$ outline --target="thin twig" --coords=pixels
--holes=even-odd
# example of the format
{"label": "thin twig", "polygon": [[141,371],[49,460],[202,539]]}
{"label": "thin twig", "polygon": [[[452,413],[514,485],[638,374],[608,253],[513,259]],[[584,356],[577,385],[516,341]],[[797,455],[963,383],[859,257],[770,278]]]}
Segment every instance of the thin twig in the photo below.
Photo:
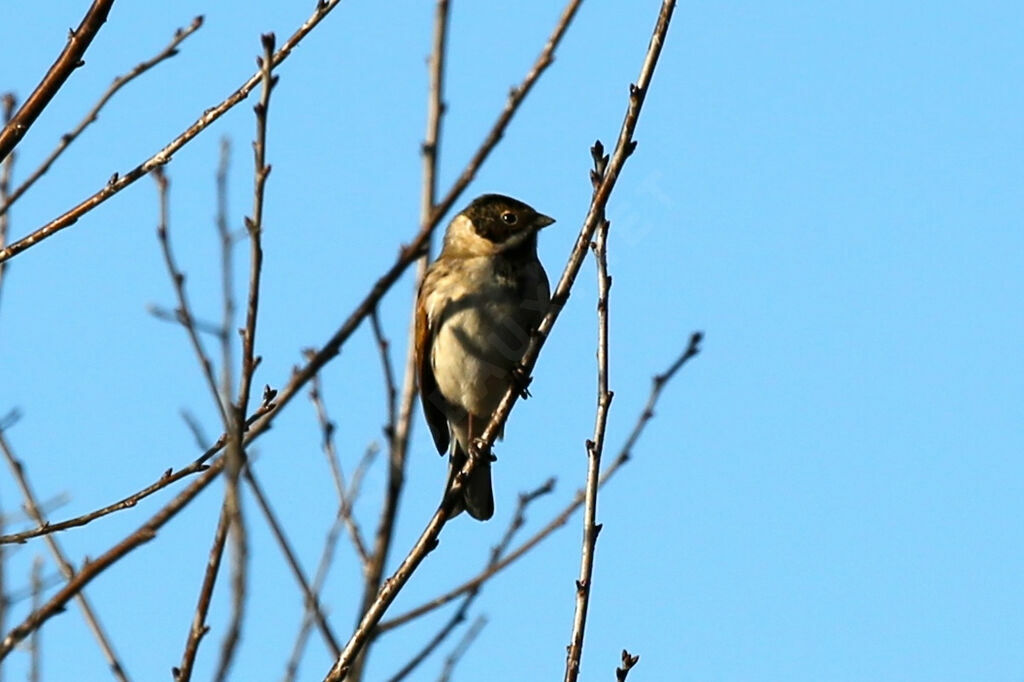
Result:
{"label": "thin twig", "polygon": [[[575,495],[573,500],[547,524],[491,568],[486,569],[476,576],[453,589],[423,604],[378,625],[377,632],[382,633],[405,624],[450,602],[476,588],[523,556],[557,529],[563,526],[575,511],[583,505],[584,494],[581,489]],[[654,414],[654,408],[664,388],[684,364],[699,353],[703,334],[695,331],[691,336],[687,347],[665,372],[655,376],[652,381],[652,388],[646,404],[631,432],[612,463],[605,468],[600,477],[599,486],[603,486],[631,458],[633,449]]]}
{"label": "thin twig", "polygon": [[[7,600],[8,606],[16,604],[24,600],[33,598],[33,593],[34,589],[30,581],[28,585],[11,591],[7,593]],[[45,590],[64,582],[64,578],[58,571],[40,577],[40,589]]]}
{"label": "thin twig", "polygon": [[[41,629],[36,629],[32,634],[29,645],[30,651],[29,682],[39,682],[41,678]],[[31,607],[33,611],[38,609],[42,598],[43,582],[41,576],[43,558],[37,555],[33,560],[31,572]]]}
{"label": "thin twig", "polygon": [[[347,526],[352,536],[357,552],[363,557],[366,551],[358,525],[351,513],[351,505],[358,497],[365,472],[379,451],[375,443],[371,443],[366,449],[352,476],[347,489],[339,493],[339,509],[334,522],[327,534],[311,590],[318,598],[331,567],[339,534],[343,526]],[[284,676],[285,682],[294,680],[304,652],[308,635],[314,622],[314,615],[307,606]],[[314,381],[313,393],[319,381],[319,375]],[[321,418],[326,420],[326,411]]]}
{"label": "thin twig", "polygon": [[214,461],[207,470],[135,531],[98,557],[84,564],[76,574],[54,595],[9,632],[0,643],[0,660],[6,657],[18,643],[52,617],[63,611],[68,601],[77,595],[94,579],[116,562],[138,547],[154,539],[160,528],[170,520],[214,480],[223,471],[223,458]]}
{"label": "thin twig", "polygon": [[[39,502],[38,506],[44,516],[48,516],[52,512],[68,504],[70,500],[70,495],[66,492],[61,492]],[[7,525],[13,523],[18,523],[27,521],[31,521],[31,516],[23,507],[10,513],[0,514],[0,524]],[[0,424],[0,431],[5,430]]]}
{"label": "thin twig", "polygon": [[[128,682],[127,674],[95,612],[83,591],[75,595],[87,624],[94,636],[115,677],[123,682]],[[10,468],[22,493],[25,508],[37,524],[44,525],[45,521],[37,502],[37,498],[29,483],[22,463],[17,459],[4,434],[0,430],[0,449]],[[54,560],[65,577],[70,581],[75,578],[76,572],[54,536],[47,536],[46,541]]]}
{"label": "thin twig", "polygon": [[[6,629],[7,621],[7,611],[12,602],[8,587],[7,568],[8,549],[0,545],[0,633]],[[0,513],[0,531],[7,522],[6,515]],[[3,670],[0,668],[0,682],[2,682]],[[36,574],[33,572],[33,579]]]}
{"label": "thin twig", "polygon": [[[208,470],[206,462],[216,455],[224,446],[226,439],[223,435],[198,458],[188,465],[176,471],[172,468],[166,469],[158,480],[137,492],[109,505],[88,513],[57,523],[49,523],[31,530],[8,535],[0,536],[0,544],[15,543],[24,543],[29,539],[85,525],[97,519],[118,511],[135,507],[143,499],[184,478]],[[250,425],[273,409],[274,402],[264,402],[249,418],[247,424]]]}
{"label": "thin twig", "polygon": [[627,650],[623,649],[621,656],[622,666],[616,668],[616,678],[617,682],[626,682],[629,671],[639,662],[639,655],[631,655]]}
{"label": "thin twig", "polygon": [[223,308],[221,324],[218,332],[221,348],[221,392],[223,401],[230,402],[231,396],[233,359],[232,354],[231,332],[234,324],[235,306],[233,287],[234,270],[233,265],[233,251],[234,241],[228,225],[228,173],[230,166],[231,145],[228,137],[222,137],[220,144],[220,157],[216,174],[217,212],[215,221],[221,247],[221,271]]}
{"label": "thin twig", "polygon": [[203,16],[196,16],[189,26],[177,29],[169,44],[155,56],[136,65],[130,72],[117,76],[105,92],[74,129],[62,135],[56,147],[50,154],[8,197],[0,197],[0,216],[4,215],[13,203],[19,199],[41,176],[45,174],[56,160],[87,127],[98,119],[99,112],[106,104],[121,88],[159,63],[178,54],[178,46],[189,36],[202,26]]}
{"label": "thin twig", "polygon": [[[603,212],[600,216],[595,240],[592,245],[596,260],[598,298],[597,302],[598,324],[597,355],[597,405],[593,438],[586,443],[588,459],[586,483],[580,573],[576,585],[576,600],[571,637],[567,652],[565,682],[575,682],[578,678],[588,612],[597,538],[602,526],[596,522],[598,488],[601,457],[603,453],[608,414],[613,395],[609,388],[608,314],[609,296],[612,281],[607,271],[607,238],[609,223]],[[592,150],[594,171],[591,176],[595,191],[599,187],[608,158],[597,143]]]}
{"label": "thin twig", "polygon": [[[461,604],[447,621],[429,641],[396,674],[389,678],[389,682],[399,682],[404,679],[435,650],[439,647],[457,626],[464,622],[471,606],[480,591],[482,584],[466,594]],[[541,496],[548,494],[554,489],[555,479],[550,477],[543,485],[528,493],[520,493],[516,511],[500,542],[491,551],[487,564],[487,568],[493,567],[507,550],[517,532],[525,523],[525,512],[530,503]]]}
{"label": "thin twig", "polygon": [[[229,403],[223,399],[219,391],[212,364],[199,337],[185,290],[185,277],[176,264],[168,235],[168,183],[162,167],[158,167],[152,172],[158,186],[160,202],[160,220],[157,231],[165,262],[178,299],[177,315],[188,336],[226,433],[236,438],[237,432],[234,428]],[[180,680],[189,680],[200,641],[208,630],[205,621],[220,565],[228,533],[235,518],[230,505],[225,501],[219,519],[202,584],[198,602],[177,675]],[[231,439],[229,438],[229,453],[239,449],[230,447]]]}
{"label": "thin twig", "polygon": [[[360,537],[359,530],[350,513],[351,503],[358,497],[363,476],[379,449],[372,442],[364,453],[352,476],[341,502],[335,520],[327,534],[313,583],[312,591],[318,598],[332,565],[338,537],[343,525],[348,525],[350,532],[356,533],[353,537]],[[305,645],[314,620],[312,612],[307,608],[304,615],[303,622],[297,635],[292,654],[287,665],[284,679],[287,681],[294,680],[305,649]]]}
{"label": "thin twig", "polygon": [[210,629],[206,622],[208,612],[223,555],[230,523],[230,518],[227,508],[222,505],[198,598],[197,604],[179,666],[171,670],[176,682],[186,682],[191,679],[194,664],[200,642]]}
{"label": "thin twig", "polygon": [[[11,152],[0,164],[0,203],[6,206],[10,200],[10,184],[13,172],[13,168],[17,153]],[[6,126],[12,118],[16,104],[16,99],[13,93],[7,92],[0,99],[0,108],[2,112],[3,125]],[[6,246],[9,229],[9,217],[6,212],[0,213],[0,250]],[[0,292],[2,287],[5,268],[5,264],[0,261]]]}
{"label": "thin twig", "polygon": [[[184,325],[185,323],[181,315],[176,311],[172,311],[155,304],[150,304],[146,306],[146,311],[155,318],[159,320],[171,323]],[[190,320],[197,332],[203,333],[219,338],[221,337],[221,328],[215,323],[198,318],[194,318]]]}
{"label": "thin twig", "polygon": [[473,623],[456,646],[445,660],[444,666],[437,682],[449,682],[455,666],[475,640],[487,622],[486,616],[480,615],[475,619]]}
{"label": "thin twig", "polygon": [[[236,441],[241,445],[254,371],[259,362],[254,355],[255,335],[258,312],[263,254],[262,247],[263,211],[266,181],[272,169],[266,162],[266,130],[270,96],[278,77],[272,74],[275,39],[273,32],[261,36],[264,52],[263,57],[257,60],[260,66],[263,84],[260,101],[254,107],[256,117],[257,131],[254,143],[254,184],[252,216],[245,221],[250,244],[250,268],[245,327],[242,331],[242,369],[234,422],[237,433]],[[241,467],[241,462],[228,461],[228,472],[236,478]],[[233,466],[237,471],[231,474]]]}
{"label": "thin twig", "polygon": [[[365,570],[370,560],[360,528],[352,513],[353,500],[348,494],[334,440],[335,424],[329,417],[323,398],[320,376],[318,375],[313,378],[309,394],[315,409],[322,434],[322,447],[332,474],[339,502],[338,513],[339,517],[347,528],[355,549]],[[353,477],[352,485],[357,485],[358,481]]]}
{"label": "thin twig", "polygon": [[387,421],[384,431],[389,441],[393,440],[397,421],[397,391],[394,373],[389,352],[390,344],[382,330],[377,309],[375,308],[370,316],[372,332],[380,355],[385,386],[387,410]]}
{"label": "thin twig", "polygon": [[[318,598],[333,561],[338,538],[344,524],[342,517],[338,514],[328,532],[323,546],[311,590]],[[288,661],[283,679],[286,682],[292,682],[296,677],[300,663],[304,653],[309,634],[315,621],[315,617],[307,604],[304,612],[303,619]]]}
{"label": "thin twig", "polygon": [[[386,493],[383,498],[370,561],[365,564],[360,614],[367,610],[379,591],[393,540],[398,507],[404,485],[407,454],[411,435],[417,384],[415,365],[415,292],[418,292],[426,273],[431,251],[431,234],[428,234],[415,261],[414,294],[410,316],[404,365],[402,392],[396,421],[393,379],[387,387],[390,400],[388,437],[389,459]],[[428,63],[429,80],[425,137],[421,147],[422,173],[420,212],[420,227],[430,224],[435,213],[437,189],[437,166],[440,150],[440,139],[444,110],[444,81],[449,10],[449,0],[438,0],[435,6],[431,54]],[[367,646],[356,659],[349,676],[353,682],[362,680],[365,661],[370,650]]]}
{"label": "thin twig", "polygon": [[266,162],[266,134],[270,97],[278,77],[272,74],[274,58],[275,37],[273,33],[262,34],[263,57],[256,59],[260,69],[262,86],[260,100],[254,107],[256,122],[256,136],[253,143],[254,169],[253,213],[245,221],[250,247],[250,266],[245,325],[241,332],[242,352],[240,379],[237,400],[233,406],[229,423],[225,425],[229,435],[225,457],[226,480],[224,503],[230,516],[230,536],[232,540],[232,610],[228,628],[222,642],[220,658],[214,678],[219,681],[226,679],[241,637],[246,595],[248,555],[247,536],[238,489],[239,476],[246,465],[244,448],[245,424],[254,372],[260,361],[254,354],[256,328],[258,313],[263,255],[262,246],[263,214],[265,187],[271,168]]}
{"label": "thin twig", "polygon": [[223,424],[227,428],[230,422],[225,406],[220,398],[212,365],[197,331],[185,287],[185,276],[177,266],[170,241],[169,230],[169,182],[162,168],[158,167],[152,173],[158,188],[159,202],[159,222],[157,228],[157,234],[166,267],[173,286],[178,303],[175,313],[186,332]]}
{"label": "thin twig", "polygon": [[193,437],[199,450],[205,451],[209,446],[209,441],[198,419],[191,412],[186,409],[181,409],[179,413]]}
{"label": "thin twig", "polygon": [[312,612],[323,636],[325,643],[335,657],[340,651],[340,647],[335,636],[328,623],[317,594],[311,587],[285,534],[282,527],[250,467],[246,467],[243,472],[243,476],[255,495],[257,502],[267,521],[272,533],[281,549],[284,556],[303,593],[306,608]]}
{"label": "thin twig", "polygon": [[[334,442],[335,422],[330,419],[323,398],[321,378],[319,374],[312,378],[309,394],[321,432],[321,447],[326,457],[338,497],[339,507],[347,506],[346,493],[346,487],[344,476]],[[311,355],[314,351],[308,350]]]}
{"label": "thin twig", "polygon": [[76,69],[84,64],[83,57],[88,47],[106,20],[114,0],[94,0],[77,29],[70,31],[68,41],[63,50],[37,87],[21,107],[15,116],[0,131],[0,162],[4,159],[15,147],[71,74]]}
{"label": "thin twig", "polygon": [[[159,151],[124,175],[114,174],[104,187],[77,205],[8,247],[0,249],[0,263],[7,260],[73,224],[84,215],[159,166],[169,163],[174,154],[229,110],[245,99],[261,81],[262,75],[258,70],[237,89],[217,105],[206,109],[198,119]],[[295,48],[342,0],[318,0],[311,15],[288,39],[274,55],[273,66],[278,67]]]}

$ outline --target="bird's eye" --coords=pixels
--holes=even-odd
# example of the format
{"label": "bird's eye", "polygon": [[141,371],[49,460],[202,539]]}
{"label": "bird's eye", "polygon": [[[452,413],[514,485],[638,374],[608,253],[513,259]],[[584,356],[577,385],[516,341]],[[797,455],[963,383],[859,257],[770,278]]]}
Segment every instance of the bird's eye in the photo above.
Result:
{"label": "bird's eye", "polygon": [[514,225],[519,220],[516,214],[512,212],[504,212],[501,217],[504,222],[509,225]]}

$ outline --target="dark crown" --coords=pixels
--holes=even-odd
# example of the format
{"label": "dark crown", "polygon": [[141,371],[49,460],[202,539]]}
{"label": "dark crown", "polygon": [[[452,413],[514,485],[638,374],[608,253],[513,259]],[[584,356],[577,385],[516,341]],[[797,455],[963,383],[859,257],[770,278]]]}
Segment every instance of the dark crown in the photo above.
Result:
{"label": "dark crown", "polygon": [[530,206],[516,199],[501,194],[484,194],[475,199],[461,212],[472,222],[475,232],[480,236],[496,244],[503,243],[512,235],[525,230],[537,229],[547,223],[537,225],[538,213]]}

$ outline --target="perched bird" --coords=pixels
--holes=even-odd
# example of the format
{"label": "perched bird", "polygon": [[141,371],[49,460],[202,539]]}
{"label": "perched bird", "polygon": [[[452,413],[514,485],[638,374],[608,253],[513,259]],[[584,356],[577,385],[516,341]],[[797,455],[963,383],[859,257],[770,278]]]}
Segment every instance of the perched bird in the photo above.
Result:
{"label": "perched bird", "polygon": [[[435,443],[441,455],[451,445],[446,493],[466,461],[472,440],[482,434],[514,376],[530,338],[549,306],[549,282],[537,255],[537,232],[555,221],[518,200],[498,194],[484,194],[473,201],[448,224],[440,254],[427,270],[418,295],[415,320],[415,348],[420,392],[425,415]],[[495,511],[489,461],[479,462],[463,485],[462,499],[456,503],[453,515],[464,509],[475,519],[488,520]]]}

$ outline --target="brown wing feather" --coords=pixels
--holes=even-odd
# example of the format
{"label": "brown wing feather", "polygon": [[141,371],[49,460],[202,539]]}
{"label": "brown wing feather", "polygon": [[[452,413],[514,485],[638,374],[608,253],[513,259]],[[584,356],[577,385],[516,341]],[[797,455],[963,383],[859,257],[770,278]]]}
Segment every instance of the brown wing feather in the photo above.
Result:
{"label": "brown wing feather", "polygon": [[417,300],[415,331],[416,362],[421,400],[428,425],[439,453],[447,452],[450,438],[448,424],[443,407],[444,399],[438,387],[433,371],[431,360],[433,333],[422,295]]}

